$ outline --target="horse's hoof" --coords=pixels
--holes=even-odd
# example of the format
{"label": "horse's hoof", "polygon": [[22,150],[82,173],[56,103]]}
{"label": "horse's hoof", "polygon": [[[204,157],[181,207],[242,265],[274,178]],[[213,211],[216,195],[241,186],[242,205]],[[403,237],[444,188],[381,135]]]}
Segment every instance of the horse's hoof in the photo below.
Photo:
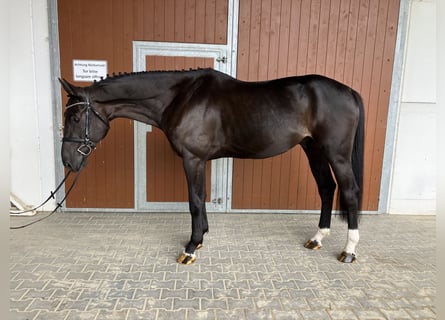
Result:
{"label": "horse's hoof", "polygon": [[196,256],[195,254],[191,254],[184,252],[178,257],[177,262],[180,264],[188,265],[193,264],[196,260]]}
{"label": "horse's hoof", "polygon": [[352,262],[356,261],[356,255],[352,253],[350,253],[342,252],[340,256],[338,258],[339,261],[345,263],[354,263]]}
{"label": "horse's hoof", "polygon": [[304,246],[305,248],[313,250],[317,250],[321,248],[321,243],[317,242],[319,241],[313,240],[308,240],[305,244]]}

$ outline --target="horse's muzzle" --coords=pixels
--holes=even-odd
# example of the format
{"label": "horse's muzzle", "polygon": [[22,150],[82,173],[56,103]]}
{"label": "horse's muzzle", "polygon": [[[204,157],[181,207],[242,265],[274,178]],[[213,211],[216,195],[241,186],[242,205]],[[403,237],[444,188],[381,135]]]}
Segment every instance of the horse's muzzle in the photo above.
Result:
{"label": "horse's muzzle", "polygon": [[84,156],[75,149],[74,152],[66,150],[67,149],[62,148],[62,162],[64,166],[65,167],[70,170],[74,172],[77,172],[81,170],[86,164],[87,160],[87,156]]}

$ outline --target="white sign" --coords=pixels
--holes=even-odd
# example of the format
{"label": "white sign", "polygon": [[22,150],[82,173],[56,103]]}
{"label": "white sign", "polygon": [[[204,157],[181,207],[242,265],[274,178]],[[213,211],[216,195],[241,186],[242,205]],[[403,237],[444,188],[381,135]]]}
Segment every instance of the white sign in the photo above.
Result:
{"label": "white sign", "polygon": [[73,73],[74,81],[94,82],[94,80],[99,81],[101,80],[101,77],[106,78],[107,74],[107,61],[101,60],[73,60]]}

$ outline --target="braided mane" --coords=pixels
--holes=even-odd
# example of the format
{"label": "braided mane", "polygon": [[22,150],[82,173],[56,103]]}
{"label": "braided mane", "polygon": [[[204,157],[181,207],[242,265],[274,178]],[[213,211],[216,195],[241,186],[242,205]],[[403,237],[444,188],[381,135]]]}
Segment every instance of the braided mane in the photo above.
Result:
{"label": "braided mane", "polygon": [[113,72],[111,76],[107,74],[106,78],[101,77],[101,80],[98,81],[94,80],[94,84],[99,84],[105,82],[112,81],[118,79],[122,79],[128,77],[138,76],[142,75],[160,73],[173,73],[192,72],[196,72],[204,70],[208,70],[212,68],[191,68],[188,70],[183,69],[181,70],[156,70],[150,71],[128,72],[119,72],[117,73]]}

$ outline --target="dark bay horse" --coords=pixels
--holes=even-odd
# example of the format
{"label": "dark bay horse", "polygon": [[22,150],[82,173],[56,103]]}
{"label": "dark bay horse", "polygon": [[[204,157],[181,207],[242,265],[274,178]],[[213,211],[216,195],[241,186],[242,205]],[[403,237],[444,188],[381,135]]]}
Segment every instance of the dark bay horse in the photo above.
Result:
{"label": "dark bay horse", "polygon": [[188,185],[192,230],[191,238],[178,262],[184,264],[191,264],[196,260],[195,250],[200,248],[208,228],[206,209],[205,167],[208,160],[224,157],[247,158],[267,158],[283,153],[297,144],[302,146],[309,161],[310,167],[317,184],[322,203],[318,231],[304,246],[310,249],[319,249],[323,238],[329,234],[334,194],[337,183],[340,191],[340,203],[343,215],[348,224],[348,234],[346,246],[338,259],[343,262],[353,262],[356,258],[356,246],[359,240],[358,217],[362,194],[364,126],[364,112],[362,99],[358,93],[349,87],[334,80],[320,75],[305,75],[260,82],[242,82],[211,68],[186,71],[167,71],[132,73],[104,79],[86,87],[77,87],[59,79],[69,98],[66,108],[62,152],[63,165],[73,171],[79,171],[86,163],[87,158],[98,142],[105,137],[109,129],[109,121],[119,117],[128,118],[158,127],[164,132],[175,152],[182,158]]}

